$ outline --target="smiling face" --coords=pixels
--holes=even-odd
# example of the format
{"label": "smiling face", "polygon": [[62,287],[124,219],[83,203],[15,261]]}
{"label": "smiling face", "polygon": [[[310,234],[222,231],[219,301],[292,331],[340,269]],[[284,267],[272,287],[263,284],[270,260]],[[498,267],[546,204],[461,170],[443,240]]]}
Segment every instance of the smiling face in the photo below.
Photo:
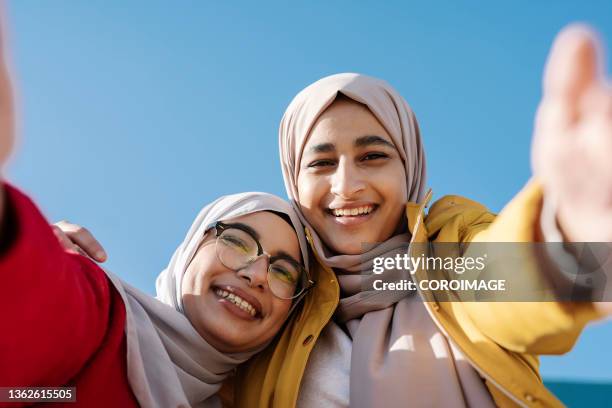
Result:
{"label": "smiling face", "polygon": [[[264,255],[247,267],[237,271],[227,268],[218,258],[216,248],[216,239],[214,230],[210,230],[187,269],[182,284],[182,296],[185,314],[202,337],[221,352],[241,352],[257,349],[271,339],[281,328],[288,315],[292,301],[278,298],[271,293],[267,281],[268,259]],[[223,221],[227,224],[241,224],[258,235],[264,251],[272,256],[280,255],[289,256],[299,263],[301,256],[297,237],[293,228],[280,217],[269,212],[262,211]]]}
{"label": "smiling face", "polygon": [[359,254],[363,252],[363,243],[383,242],[393,234],[404,213],[407,197],[406,176],[403,162],[388,133],[368,108],[347,98],[339,98],[318,118],[307,140],[300,163],[297,184],[299,204],[304,215],[328,247],[337,253],[346,254]]}

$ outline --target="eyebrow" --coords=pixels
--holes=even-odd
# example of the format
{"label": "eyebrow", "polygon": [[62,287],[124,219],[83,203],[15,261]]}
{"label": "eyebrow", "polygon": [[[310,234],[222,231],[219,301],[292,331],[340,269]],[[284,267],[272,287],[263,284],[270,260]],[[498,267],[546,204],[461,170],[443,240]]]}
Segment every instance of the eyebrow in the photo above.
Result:
{"label": "eyebrow", "polygon": [[392,143],[381,137],[376,135],[366,135],[368,136],[363,136],[356,139],[354,143],[354,147],[364,147],[372,145],[383,145],[395,149],[395,147]]}
{"label": "eyebrow", "polygon": [[[248,225],[243,223],[232,223],[231,226],[238,226],[246,231],[259,241],[261,240],[261,238],[257,231]],[[281,250],[277,252],[278,253],[271,258],[277,259],[284,259],[291,262],[300,265],[302,264],[286,252]]]}
{"label": "eyebrow", "polygon": [[331,143],[321,143],[323,144],[318,144],[311,147],[309,150],[310,153],[325,153],[332,152],[336,150],[335,145]]}
{"label": "eyebrow", "polygon": [[277,252],[277,255],[274,255],[272,261],[271,259],[272,262],[278,259],[283,259],[289,261],[290,263],[294,263],[298,265],[302,264],[299,262],[294,258],[286,252],[281,250]]}
{"label": "eyebrow", "polygon": [[[359,148],[374,145],[381,145],[389,147],[395,149],[395,145],[380,136],[374,135],[367,135],[357,138],[354,142],[354,146]],[[311,153],[326,153],[335,151],[337,149],[333,143],[323,143],[312,146],[308,151]]]}
{"label": "eyebrow", "polygon": [[261,237],[260,236],[257,231],[248,225],[243,223],[232,223],[231,226],[237,226],[245,230],[250,234],[257,240],[259,241]]}

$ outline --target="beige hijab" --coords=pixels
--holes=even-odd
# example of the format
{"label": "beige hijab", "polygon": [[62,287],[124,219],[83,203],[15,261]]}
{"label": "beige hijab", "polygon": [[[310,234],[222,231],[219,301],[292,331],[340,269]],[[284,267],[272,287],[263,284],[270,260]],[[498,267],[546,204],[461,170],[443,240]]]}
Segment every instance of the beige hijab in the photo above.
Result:
{"label": "beige hijab", "polygon": [[271,194],[254,192],[224,196],[203,208],[194,221],[183,242],[176,250],[168,266],[158,277],[156,283],[157,299],[129,285],[110,272],[105,271],[123,298],[126,309],[127,364],[128,380],[140,406],[147,408],[211,407],[221,406],[219,400],[214,396],[230,371],[266,346],[248,352],[229,354],[218,351],[201,337],[184,314],[181,291],[183,277],[204,236],[213,223],[260,211],[274,211],[288,215],[297,234],[303,259],[307,261],[307,246],[301,223],[289,203]]}
{"label": "beige hijab", "polygon": [[333,103],[339,93],[368,107],[388,132],[405,164],[406,182],[409,201],[421,201],[425,196],[426,176],[425,156],[416,118],[405,100],[389,85],[381,80],[363,75],[348,73],[329,76],[314,83],[299,93],[290,104],[282,119],[279,132],[280,154],[285,185],[289,196],[298,210],[301,219],[313,234],[313,245],[324,264],[335,269],[342,292],[335,320],[346,328],[352,340],[350,383],[350,403],[352,407],[436,406],[457,407],[490,405],[490,398],[482,382],[470,366],[439,332],[418,298],[399,291],[391,293],[383,291],[362,290],[373,277],[372,264],[374,258],[380,256],[392,256],[396,253],[406,251],[411,235],[399,224],[397,234],[359,255],[334,254],[327,248],[299,210],[297,184],[297,179],[302,153],[309,134],[318,117]]}
{"label": "beige hijab", "polygon": [[[334,101],[339,93],[367,106],[388,132],[405,165],[406,182],[409,201],[421,201],[425,195],[426,177],[425,156],[416,119],[408,104],[392,87],[382,80],[358,74],[338,74],[321,79],[303,90],[296,96],[287,109],[280,124],[280,153],[285,185],[290,198],[296,204],[299,200],[297,185],[297,176],[303,150],[309,134],[317,119]],[[406,295],[401,292],[369,291],[365,294],[362,290],[371,278],[376,278],[371,274],[373,258],[384,256],[392,256],[407,249],[410,236],[400,224],[397,234],[386,241],[375,246],[365,253],[357,255],[334,254],[323,244],[318,235],[299,210],[299,206],[295,205],[302,220],[312,233],[314,246],[322,260],[326,265],[336,269],[343,294],[337,313],[342,322],[361,317],[364,313],[389,307]]]}

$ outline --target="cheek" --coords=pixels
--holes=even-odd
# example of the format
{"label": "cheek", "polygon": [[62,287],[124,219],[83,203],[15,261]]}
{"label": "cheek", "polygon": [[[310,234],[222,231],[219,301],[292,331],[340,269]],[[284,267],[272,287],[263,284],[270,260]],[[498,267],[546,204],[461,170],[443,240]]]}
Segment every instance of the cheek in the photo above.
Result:
{"label": "cheek", "polygon": [[401,221],[405,211],[405,205],[408,199],[405,172],[403,165],[401,162],[385,169],[385,171],[377,172],[370,181],[370,185],[372,185],[384,203],[380,215],[383,217],[377,217],[378,224],[372,226],[370,233],[376,236],[376,241],[383,241],[388,239]]}
{"label": "cheek", "polygon": [[273,308],[274,312],[272,313],[270,321],[270,325],[277,330],[285,321],[288,315],[291,305],[291,301],[279,299],[275,297],[273,301]]}
{"label": "cheek", "polygon": [[314,177],[305,175],[298,178],[297,188],[298,192],[298,201],[305,214],[313,211],[320,207],[325,196],[329,189],[326,185],[327,184],[324,178],[320,177]]}
{"label": "cheek", "polygon": [[407,201],[408,196],[407,191],[405,170],[403,164],[399,161],[398,161],[379,174],[378,181],[374,185],[378,186],[378,190],[387,202],[402,207]]}
{"label": "cheek", "polygon": [[308,201],[310,196],[312,195],[313,186],[314,182],[311,177],[309,177],[306,175],[299,175],[297,183],[297,190],[300,201],[304,200]]}
{"label": "cheek", "polygon": [[404,207],[407,201],[407,193],[405,185],[399,186],[395,184],[389,183],[387,180],[387,183],[379,188],[381,195],[383,195],[385,202],[390,205],[391,209],[397,209],[399,212]]}
{"label": "cheek", "polygon": [[218,264],[213,257],[206,253],[206,256],[198,256],[188,269],[183,284],[183,293],[187,292],[197,296],[203,294],[210,288],[211,282],[219,275],[223,273],[223,269]]}

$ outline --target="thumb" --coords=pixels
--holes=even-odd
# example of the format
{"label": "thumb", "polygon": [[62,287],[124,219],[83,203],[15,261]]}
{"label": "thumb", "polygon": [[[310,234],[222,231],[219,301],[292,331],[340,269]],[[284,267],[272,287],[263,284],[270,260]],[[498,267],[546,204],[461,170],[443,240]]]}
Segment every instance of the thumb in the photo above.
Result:
{"label": "thumb", "polygon": [[593,30],[586,25],[578,24],[573,24],[563,29],[557,36],[549,55],[545,70],[543,85],[544,98],[558,98],[563,99],[568,103],[578,104],[579,99],[590,86],[595,83],[600,74],[602,55],[597,37]]}

